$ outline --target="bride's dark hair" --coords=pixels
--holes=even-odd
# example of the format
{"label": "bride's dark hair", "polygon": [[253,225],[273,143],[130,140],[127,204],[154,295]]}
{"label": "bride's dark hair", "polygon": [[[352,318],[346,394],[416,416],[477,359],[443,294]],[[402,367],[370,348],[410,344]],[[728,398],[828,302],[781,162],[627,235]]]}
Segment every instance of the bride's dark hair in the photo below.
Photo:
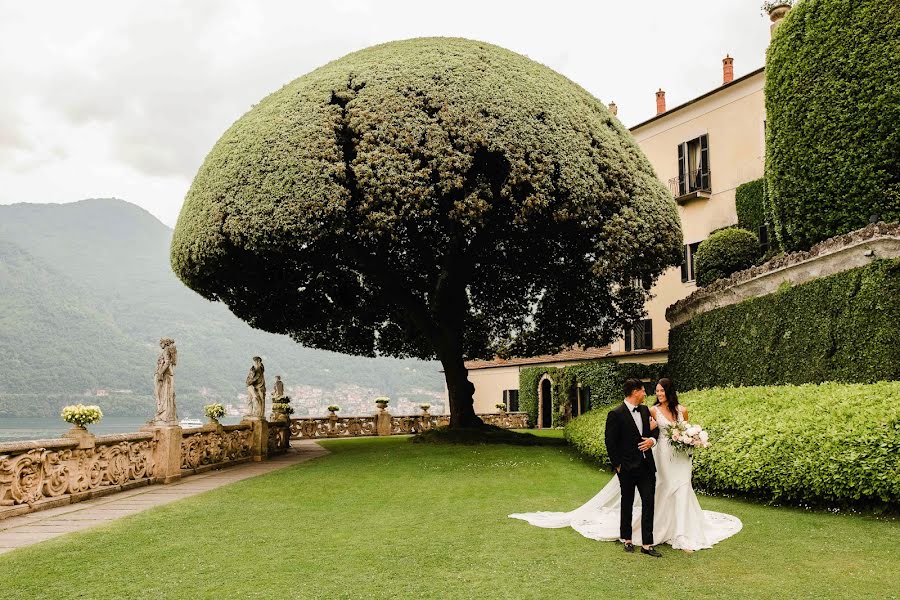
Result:
{"label": "bride's dark hair", "polygon": [[[665,392],[665,396],[667,401],[667,407],[677,422],[679,417],[678,412],[678,407],[679,403],[676,390],[673,381],[668,378],[662,378],[658,381],[658,385],[662,386]],[[660,403],[658,396],[654,405],[659,405]]]}

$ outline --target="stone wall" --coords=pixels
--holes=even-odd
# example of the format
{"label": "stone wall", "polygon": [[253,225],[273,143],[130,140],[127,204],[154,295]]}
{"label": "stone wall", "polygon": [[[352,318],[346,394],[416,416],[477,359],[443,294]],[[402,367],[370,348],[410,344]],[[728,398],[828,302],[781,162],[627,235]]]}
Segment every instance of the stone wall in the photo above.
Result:
{"label": "stone wall", "polygon": [[[350,437],[384,435],[404,435],[420,433],[437,427],[449,425],[450,416],[446,415],[433,415],[426,413],[418,415],[391,415],[385,410],[380,410],[375,416],[362,416],[340,417],[333,415],[326,417],[308,417],[294,418],[290,420],[290,429],[291,439],[308,439]],[[487,424],[507,428],[529,428],[528,414],[524,412],[483,414],[477,415]]]}
{"label": "stone wall", "polygon": [[808,251],[792,253],[776,257],[765,263],[734,274],[697,291],[670,306],[665,313],[671,327],[676,327],[705,312],[775,292],[784,284],[798,285],[822,277],[867,265],[877,258],[900,258],[900,224],[877,223],[855,231],[829,239],[816,245]]}

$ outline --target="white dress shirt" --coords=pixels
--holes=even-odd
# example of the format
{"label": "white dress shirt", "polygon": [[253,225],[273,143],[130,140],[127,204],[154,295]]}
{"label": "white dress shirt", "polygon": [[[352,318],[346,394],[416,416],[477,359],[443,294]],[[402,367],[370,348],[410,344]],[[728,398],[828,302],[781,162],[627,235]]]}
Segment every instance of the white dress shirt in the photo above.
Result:
{"label": "white dress shirt", "polygon": [[[632,405],[626,400],[624,403],[632,418],[636,426],[640,436],[644,438],[643,430],[642,419],[640,411],[635,412],[634,409],[642,405],[639,404],[637,405]],[[653,442],[653,446],[655,446],[656,442],[652,437],[650,438]]]}

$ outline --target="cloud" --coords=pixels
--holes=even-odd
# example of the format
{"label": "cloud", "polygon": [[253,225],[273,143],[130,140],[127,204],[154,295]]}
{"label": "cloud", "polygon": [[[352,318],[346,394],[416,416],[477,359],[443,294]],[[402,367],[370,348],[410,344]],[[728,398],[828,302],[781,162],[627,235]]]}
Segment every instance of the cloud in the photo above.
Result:
{"label": "cloud", "polygon": [[[665,86],[670,106],[686,101],[720,83],[722,58],[726,51],[735,56],[736,76],[761,65],[769,28],[756,7],[743,0],[713,3],[688,0],[682,3],[642,0],[632,3],[586,3],[576,0],[497,2],[460,0],[452,6],[408,0],[313,3],[272,0],[262,3],[228,0],[159,1],[150,3],[129,3],[104,0],[87,3],[3,3],[0,7],[0,78],[5,92],[0,98],[0,175],[7,186],[0,201],[43,201],[80,190],[131,199],[173,225],[184,194],[206,154],[225,129],[260,99],[295,78],[351,51],[389,40],[432,35],[464,36],[499,44],[555,68],[605,101],[616,100],[623,123],[635,123],[654,114],[656,87]],[[8,179],[4,175],[24,169],[32,175]],[[703,31],[704,44],[691,42],[697,31]]]}

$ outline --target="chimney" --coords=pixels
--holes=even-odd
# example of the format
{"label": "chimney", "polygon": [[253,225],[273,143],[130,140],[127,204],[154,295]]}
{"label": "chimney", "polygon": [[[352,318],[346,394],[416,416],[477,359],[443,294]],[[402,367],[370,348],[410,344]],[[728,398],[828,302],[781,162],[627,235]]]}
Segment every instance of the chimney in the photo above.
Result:
{"label": "chimney", "polygon": [[609,110],[614,116],[617,115],[617,107],[616,103],[613,101],[609,103],[608,108]]}
{"label": "chimney", "polygon": [[726,56],[723,60],[723,84],[727,84],[733,81],[733,58],[726,54]]}
{"label": "chimney", "polygon": [[770,35],[773,35],[775,30],[791,8],[791,4],[787,2],[780,2],[782,3],[777,3],[768,9],[771,23],[770,30]]}
{"label": "chimney", "polygon": [[657,114],[665,113],[666,109],[665,98],[665,93],[661,88],[656,92],[656,96]]}

